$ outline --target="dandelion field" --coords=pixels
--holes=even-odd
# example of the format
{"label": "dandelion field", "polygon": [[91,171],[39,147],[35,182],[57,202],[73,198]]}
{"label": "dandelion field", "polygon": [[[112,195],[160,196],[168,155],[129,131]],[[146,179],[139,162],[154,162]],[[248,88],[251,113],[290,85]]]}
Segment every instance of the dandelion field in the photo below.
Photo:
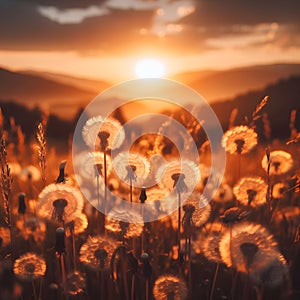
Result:
{"label": "dandelion field", "polygon": [[[1,128],[0,154],[1,172],[0,267],[0,299],[88,299],[110,299],[141,300],[160,299],[300,299],[300,166],[299,129],[296,125],[296,115],[300,111],[292,110],[290,116],[290,136],[285,140],[261,139],[268,136],[268,122],[263,112],[268,99],[264,98],[255,109],[250,120],[246,118],[242,124],[236,124],[234,111],[220,143],[226,152],[226,169],[212,200],[206,202],[202,194],[210,176],[212,159],[209,143],[198,123],[184,112],[174,111],[171,116],[182,124],[194,139],[196,144],[200,162],[198,166],[185,157],[180,160],[180,151],[170,139],[164,137],[165,132],[174,132],[174,128],[167,123],[162,124],[160,132],[148,134],[137,139],[130,149],[130,154],[122,152],[122,144],[126,143],[126,133],[116,115],[106,119],[99,116],[87,120],[82,131],[82,138],[86,147],[77,158],[72,157],[71,148],[62,153],[57,153],[54,147],[50,147],[47,140],[47,118],[37,125],[34,137],[28,144],[24,140],[21,128],[17,128],[12,121],[10,128]],[[119,199],[132,203],[148,203],[147,209],[136,212],[124,209]],[[189,147],[190,141],[175,132],[182,148]],[[160,216],[156,221],[143,222],[144,214]],[[145,178],[153,181],[153,186],[144,189]],[[183,198],[191,186],[195,186],[188,198]],[[116,157],[111,157],[111,151],[120,149]],[[121,221],[124,216],[133,222]],[[177,203],[183,204],[177,209]]]}

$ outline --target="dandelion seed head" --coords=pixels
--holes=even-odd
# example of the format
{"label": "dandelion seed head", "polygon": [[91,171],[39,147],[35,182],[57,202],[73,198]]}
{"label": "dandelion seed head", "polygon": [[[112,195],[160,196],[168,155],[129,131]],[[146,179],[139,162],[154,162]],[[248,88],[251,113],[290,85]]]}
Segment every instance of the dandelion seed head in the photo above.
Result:
{"label": "dandelion seed head", "polygon": [[79,259],[81,263],[90,269],[95,271],[103,269],[109,269],[111,257],[115,249],[118,247],[119,243],[113,239],[106,237],[98,236],[93,237],[89,237],[87,241],[81,246]]}
{"label": "dandelion seed head", "polygon": [[106,119],[100,116],[96,116],[98,117],[93,117],[88,120],[85,124],[82,131],[82,135],[85,142],[91,149],[95,148],[95,147],[98,142],[98,140],[100,144],[102,138],[102,143],[106,136],[107,142],[107,148],[112,149],[116,149],[120,147],[123,142],[125,138],[125,133],[123,128],[119,121],[111,117]]}
{"label": "dandelion seed head", "polygon": [[[94,178],[99,175],[100,176],[104,177],[104,153],[99,151],[96,151],[92,152],[84,152],[79,154],[76,158],[74,162],[74,166],[75,166],[77,173],[86,179],[90,179]],[[107,173],[108,177],[111,171],[112,165],[110,156],[106,156],[107,168]]]}
{"label": "dandelion seed head", "polygon": [[225,133],[222,140],[222,144],[226,151],[232,154],[245,154],[251,151],[257,144],[257,134],[253,129],[243,125],[241,126],[236,126],[232,128],[226,132]]}
{"label": "dandelion seed head", "polygon": [[133,153],[121,152],[113,160],[113,167],[116,174],[123,182],[129,182],[129,177],[133,175],[133,185],[136,186],[143,187],[143,185],[150,172],[150,164],[148,160],[144,156],[137,153]]}
{"label": "dandelion seed head", "polygon": [[273,198],[276,199],[284,199],[286,195],[286,193],[289,189],[289,187],[287,183],[283,182],[278,182],[273,185],[272,194]]}
{"label": "dandelion seed head", "polygon": [[85,231],[88,226],[88,220],[87,216],[83,213],[81,213],[70,217],[66,220],[66,224],[67,223],[73,222],[74,232],[75,235],[79,234]]}
{"label": "dandelion seed head", "polygon": [[26,219],[25,222],[18,220],[16,223],[17,228],[19,229],[21,234],[25,240],[30,240],[32,237],[35,242],[39,243],[43,241],[44,241],[46,234],[46,225],[43,221],[39,220],[34,217],[33,217]]}
{"label": "dandelion seed head", "polygon": [[[121,233],[125,231],[125,237],[128,238],[136,237],[140,236],[143,230],[144,225],[142,216],[138,212],[131,210],[126,210],[120,207],[120,208],[114,207],[107,215],[107,217],[105,227],[108,231],[117,233]],[[132,220],[134,222],[130,223],[121,221],[122,220],[128,220]]]}
{"label": "dandelion seed head", "polygon": [[267,230],[267,229],[258,224],[244,222],[233,225],[231,229],[227,229],[222,236],[219,245],[220,252],[223,262],[229,267],[234,267],[240,272],[248,273],[261,271],[266,269],[273,262],[275,258],[279,256],[277,245],[273,237]]}
{"label": "dandelion seed head", "polygon": [[0,235],[1,241],[0,246],[4,247],[8,245],[10,242],[10,232],[8,228],[4,227],[0,227]]}
{"label": "dandelion seed head", "polygon": [[200,178],[200,171],[198,166],[191,161],[185,159],[183,160],[177,160],[171,161],[161,166],[157,171],[156,177],[161,180],[157,182],[161,188],[166,188],[172,191],[176,183],[180,184],[179,180],[176,182],[177,177],[183,179],[184,183],[186,186],[188,192],[192,192],[198,183]]}
{"label": "dandelion seed head", "polygon": [[270,175],[279,175],[284,174],[291,170],[291,169],[293,165],[293,160],[291,154],[285,151],[280,150],[270,151],[270,156],[269,160],[267,155],[264,156],[262,160],[262,167],[267,173],[269,161],[270,163],[270,172],[269,170]]}
{"label": "dandelion seed head", "polygon": [[210,260],[217,262],[222,262],[222,259],[220,254],[219,245],[221,237],[225,229],[223,224],[217,222],[215,223],[206,224],[207,231],[202,231],[198,236],[193,242],[193,248],[197,254],[201,253],[202,252],[207,259]]}
{"label": "dandelion seed head", "polygon": [[32,165],[27,165],[29,166],[24,167],[20,172],[18,177],[21,181],[26,182],[29,180],[33,182],[36,182],[40,180],[41,178],[41,174],[39,170],[39,169]]}
{"label": "dandelion seed head", "polygon": [[155,299],[160,300],[166,300],[171,299],[178,300],[182,300],[186,299],[187,295],[187,287],[183,279],[181,279],[175,276],[169,275],[163,275],[165,276],[160,276],[155,282],[153,290],[153,294]]}
{"label": "dandelion seed head", "polygon": [[30,281],[43,277],[46,271],[46,263],[44,259],[36,254],[31,252],[29,252],[16,259],[14,263],[13,270],[16,276],[17,276],[22,280],[26,281]]}
{"label": "dandelion seed head", "polygon": [[37,206],[37,211],[40,217],[52,220],[56,213],[60,213],[63,207],[63,217],[67,219],[71,216],[78,214],[82,211],[84,202],[83,197],[81,193],[77,188],[70,186],[59,184],[51,184],[46,186],[43,190],[39,195],[38,199],[39,199]]}
{"label": "dandelion seed head", "polygon": [[222,183],[216,193],[213,199],[215,202],[222,203],[226,203],[232,201],[233,197],[233,192],[231,186],[226,183]]}
{"label": "dandelion seed head", "polygon": [[86,286],[85,277],[77,271],[74,271],[74,272],[67,275],[66,281],[63,285],[63,289],[65,294],[71,296],[76,296],[80,294],[84,293]]}
{"label": "dandelion seed head", "polygon": [[233,191],[234,194],[237,199],[241,204],[246,205],[250,205],[254,207],[262,205],[266,203],[267,184],[266,184],[262,178],[258,177],[244,177],[234,186]]}

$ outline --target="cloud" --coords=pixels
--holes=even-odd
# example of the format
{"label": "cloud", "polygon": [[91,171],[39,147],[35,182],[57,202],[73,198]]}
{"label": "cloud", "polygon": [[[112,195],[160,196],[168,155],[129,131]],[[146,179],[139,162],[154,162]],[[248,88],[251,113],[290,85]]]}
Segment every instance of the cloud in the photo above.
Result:
{"label": "cloud", "polygon": [[90,6],[86,8],[70,8],[62,10],[60,10],[57,8],[53,6],[38,6],[37,8],[39,13],[43,16],[47,17],[47,18],[60,24],[78,24],[80,23],[87,18],[105,15],[109,13],[109,10],[104,7],[94,6]]}
{"label": "cloud", "polygon": [[175,0],[171,1],[159,0],[87,0],[83,1],[55,0],[1,0],[0,5],[0,49],[11,50],[58,51],[74,51],[86,55],[97,54],[122,56],[129,53],[138,55],[145,52],[169,54],[190,54],[199,53],[212,49],[219,49],[231,47],[246,47],[250,45],[258,46],[271,44],[277,47],[285,47],[300,46],[300,20],[298,16],[300,9],[300,0],[266,0],[262,1],[256,0],[227,0],[226,4],[221,0]]}

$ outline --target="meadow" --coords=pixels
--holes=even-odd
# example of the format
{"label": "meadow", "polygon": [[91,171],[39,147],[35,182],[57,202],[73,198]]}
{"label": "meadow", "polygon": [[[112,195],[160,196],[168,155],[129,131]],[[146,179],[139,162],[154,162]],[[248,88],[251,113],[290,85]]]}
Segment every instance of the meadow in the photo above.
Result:
{"label": "meadow", "polygon": [[[270,129],[267,117],[267,111],[263,114],[268,98],[264,98],[254,110],[251,119],[240,117],[244,122],[236,122],[237,111],[232,112],[228,127],[224,133],[221,146],[225,149],[227,162],[224,175],[221,179],[217,176],[219,186],[212,200],[206,203],[202,193],[212,172],[210,146],[200,124],[196,124],[181,111],[176,111],[171,115],[185,127],[194,139],[200,159],[200,165],[192,164],[187,157],[180,161],[180,149],[176,148],[174,142],[164,137],[164,133],[175,131],[169,124],[163,124],[160,132],[143,136],[135,141],[128,158],[122,151],[123,135],[121,122],[115,117],[104,119],[100,117],[88,119],[82,132],[82,138],[89,150],[82,151],[80,158],[72,157],[72,144],[63,153],[47,142],[47,118],[37,125],[34,138],[26,142],[21,130],[11,118],[9,128],[3,128],[3,117],[1,123],[0,160],[1,168],[0,273],[0,299],[88,299],[165,300],[190,299],[299,299],[300,295],[300,150],[299,146],[300,136],[296,124],[297,110],[290,111],[289,137],[284,140],[270,139]],[[118,199],[122,199],[128,202],[150,203],[151,211],[147,211],[148,215],[160,216],[158,220],[143,223],[143,211],[136,213],[126,210]],[[143,179],[149,176],[161,180],[149,188],[143,188]],[[194,182],[196,187],[178,209],[173,209],[184,196]],[[162,163],[155,160],[155,154],[165,157],[164,173],[161,172]],[[113,163],[111,157],[111,150],[121,148]],[[182,148],[186,147],[189,142],[178,134]],[[89,147],[90,139],[96,140],[96,147]],[[121,221],[124,216],[134,222]]]}

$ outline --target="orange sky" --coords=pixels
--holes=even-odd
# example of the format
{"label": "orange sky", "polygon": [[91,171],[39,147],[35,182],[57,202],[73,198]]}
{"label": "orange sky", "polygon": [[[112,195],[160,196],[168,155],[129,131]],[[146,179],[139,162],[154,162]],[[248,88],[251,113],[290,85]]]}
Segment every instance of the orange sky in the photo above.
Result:
{"label": "orange sky", "polygon": [[63,0],[58,2],[53,0],[37,1],[6,0],[0,2],[0,65],[15,70],[19,69],[44,70],[87,77],[96,77],[114,82],[134,78],[134,66],[139,59],[148,57],[160,59],[165,65],[168,74],[197,69],[221,69],[256,64],[265,64],[277,62],[300,62],[300,20],[297,13],[300,9],[300,1],[292,0],[282,1],[281,0],[251,1],[228,0],[225,7],[223,0],[212,1],[200,0],[149,1],[145,0],[103,0],[71,1]]}

